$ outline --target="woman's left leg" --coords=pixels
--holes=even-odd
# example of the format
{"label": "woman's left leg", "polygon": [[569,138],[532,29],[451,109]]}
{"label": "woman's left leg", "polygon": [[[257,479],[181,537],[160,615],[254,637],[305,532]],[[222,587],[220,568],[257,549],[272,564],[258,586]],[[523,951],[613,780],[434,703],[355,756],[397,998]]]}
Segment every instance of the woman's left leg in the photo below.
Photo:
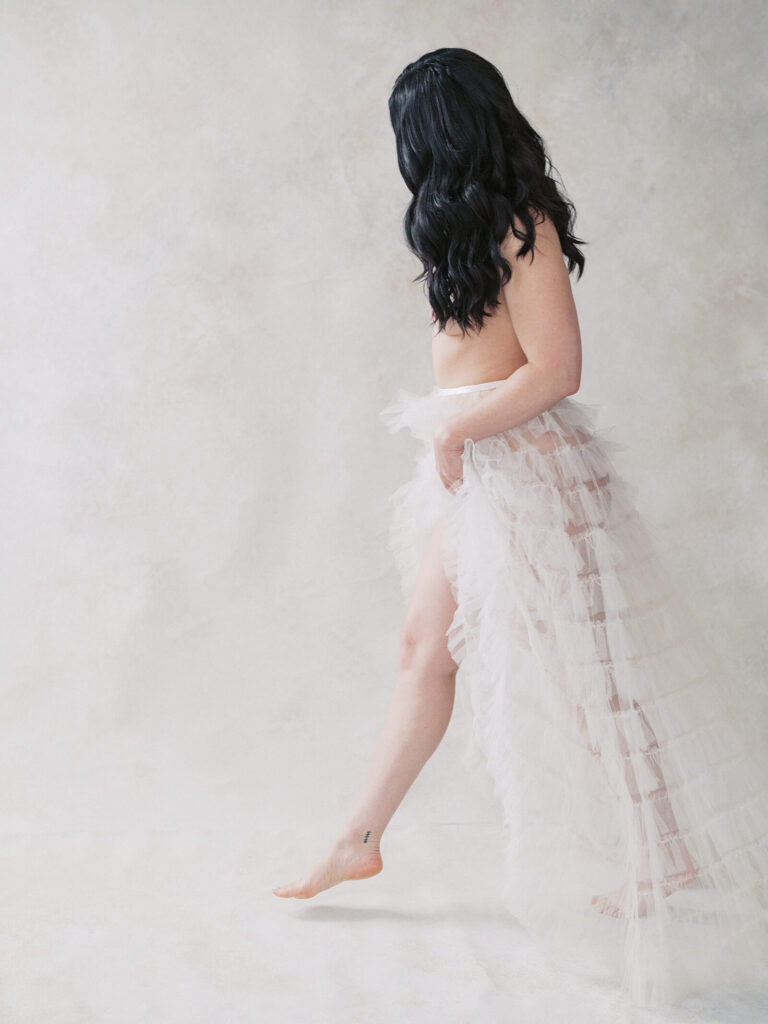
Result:
{"label": "woman's left leg", "polygon": [[450,719],[454,703],[457,666],[448,652],[446,633],[457,607],[442,565],[441,542],[444,520],[433,529],[408,605],[402,629],[398,675],[390,705],[367,778],[352,812],[333,846],[299,882],[273,888],[276,895],[306,898],[345,880],[368,878],[381,870],[380,839],[389,821],[421,769],[440,743]]}

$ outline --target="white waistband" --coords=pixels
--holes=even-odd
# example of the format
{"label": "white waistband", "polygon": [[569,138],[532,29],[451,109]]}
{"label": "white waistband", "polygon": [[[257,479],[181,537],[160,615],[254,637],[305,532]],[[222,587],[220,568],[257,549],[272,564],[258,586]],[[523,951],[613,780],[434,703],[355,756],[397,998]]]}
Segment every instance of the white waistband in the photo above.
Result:
{"label": "white waistband", "polygon": [[449,388],[436,387],[436,391],[441,394],[451,394],[468,392],[479,391],[494,387],[505,382],[508,378],[504,379],[476,384],[472,384]]}

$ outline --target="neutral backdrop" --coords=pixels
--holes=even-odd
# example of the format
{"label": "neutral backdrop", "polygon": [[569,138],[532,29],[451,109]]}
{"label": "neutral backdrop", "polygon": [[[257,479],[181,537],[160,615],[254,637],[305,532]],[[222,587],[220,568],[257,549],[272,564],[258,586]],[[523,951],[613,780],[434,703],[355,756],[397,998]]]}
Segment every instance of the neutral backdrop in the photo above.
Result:
{"label": "neutral backdrop", "polygon": [[[499,67],[517,103],[544,138],[586,240],[586,275],[573,283],[585,347],[581,399],[600,406],[599,423],[626,445],[617,467],[639,487],[638,500],[671,569],[732,672],[759,696],[766,682],[766,235],[766,6],[758,1],[407,2],[7,0],[0,8],[0,264],[1,653],[0,1019],[4,1022],[412,1021],[619,1020],[612,991],[555,975],[499,906],[502,832],[485,777],[469,775],[458,759],[469,725],[460,712],[384,834],[382,876],[336,888],[308,902],[277,900],[269,888],[303,874],[334,836],[361,786],[394,683],[403,603],[387,543],[389,496],[411,471],[415,443],[387,433],[377,414],[400,386],[419,392],[432,387],[429,309],[401,228],[409,195],[399,175],[386,101],[398,71],[425,51],[452,44],[476,50]],[[757,996],[692,1009],[706,1020],[758,1020]]]}

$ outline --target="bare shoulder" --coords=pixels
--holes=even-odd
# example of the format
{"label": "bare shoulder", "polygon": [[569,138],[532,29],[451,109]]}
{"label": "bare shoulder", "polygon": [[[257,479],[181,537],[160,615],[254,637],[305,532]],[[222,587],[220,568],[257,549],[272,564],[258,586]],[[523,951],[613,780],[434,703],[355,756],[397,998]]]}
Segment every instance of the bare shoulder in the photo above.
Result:
{"label": "bare shoulder", "polygon": [[[529,208],[535,229],[535,239],[534,246],[535,254],[527,253],[527,258],[517,259],[517,255],[524,244],[523,240],[517,237],[510,226],[506,236],[500,247],[503,256],[513,265],[530,265],[535,255],[541,254],[545,258],[555,256],[562,258],[562,250],[558,232],[551,218],[540,211]],[[521,233],[525,233],[525,226],[519,217],[515,213],[514,218],[514,228]]]}

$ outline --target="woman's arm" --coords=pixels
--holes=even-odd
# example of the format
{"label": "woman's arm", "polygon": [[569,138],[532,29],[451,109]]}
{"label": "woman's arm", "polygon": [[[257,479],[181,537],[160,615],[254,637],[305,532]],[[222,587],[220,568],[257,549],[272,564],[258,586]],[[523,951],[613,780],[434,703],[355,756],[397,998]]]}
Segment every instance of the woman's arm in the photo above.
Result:
{"label": "woman's arm", "polygon": [[554,225],[548,217],[537,227],[534,260],[530,254],[517,261],[514,256],[522,244],[510,230],[501,250],[512,267],[512,277],[504,288],[504,294],[515,330],[528,361],[480,402],[442,422],[435,439],[440,446],[461,450],[466,438],[477,440],[520,425],[579,389],[581,369],[581,338],[570,279]]}

